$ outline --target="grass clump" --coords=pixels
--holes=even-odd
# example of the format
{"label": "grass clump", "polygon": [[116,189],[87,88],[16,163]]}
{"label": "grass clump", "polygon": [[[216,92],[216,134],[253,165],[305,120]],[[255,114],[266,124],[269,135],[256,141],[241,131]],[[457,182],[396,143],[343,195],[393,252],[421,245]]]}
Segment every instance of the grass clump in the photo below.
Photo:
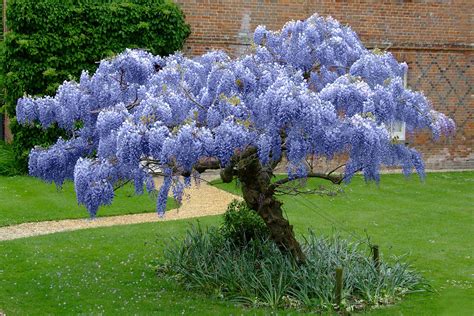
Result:
{"label": "grass clump", "polygon": [[[175,279],[188,290],[203,291],[208,294],[254,307],[287,308],[320,312],[336,309],[350,311],[394,303],[407,293],[428,290],[429,286],[420,275],[410,269],[410,265],[396,258],[390,263],[382,262],[377,271],[369,254],[363,250],[361,244],[350,242],[337,236],[329,237],[318,237],[311,230],[308,236],[302,243],[303,250],[307,257],[307,263],[297,266],[292,259],[281,252],[270,239],[254,238],[244,245],[239,240],[237,244],[231,239],[227,238],[215,227],[209,227],[204,230],[199,226],[193,226],[186,232],[184,240],[174,239],[167,247],[164,255],[165,261],[158,266],[159,274]],[[344,276],[343,299],[340,306],[335,306],[335,267],[344,267]]]}

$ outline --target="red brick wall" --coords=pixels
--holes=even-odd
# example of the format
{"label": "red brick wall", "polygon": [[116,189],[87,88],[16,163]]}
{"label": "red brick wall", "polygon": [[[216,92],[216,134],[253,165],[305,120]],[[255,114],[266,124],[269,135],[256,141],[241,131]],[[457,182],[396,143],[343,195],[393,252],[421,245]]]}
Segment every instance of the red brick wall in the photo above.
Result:
{"label": "red brick wall", "polygon": [[408,84],[413,89],[423,91],[433,103],[436,109],[448,115],[456,121],[457,129],[456,136],[452,139],[433,142],[427,133],[419,134],[415,137],[408,137],[409,141],[423,152],[428,167],[433,169],[450,168],[474,168],[474,155],[472,150],[474,134],[473,107],[474,109],[472,81],[474,77],[474,54],[470,51],[417,51],[397,51],[398,59],[406,61],[409,66]]}
{"label": "red brick wall", "polygon": [[279,30],[285,22],[292,19],[304,19],[316,12],[322,16],[330,15],[342,22],[350,25],[358,34],[367,47],[389,48],[400,60],[408,61],[409,67],[408,85],[413,88],[424,91],[438,110],[448,113],[455,119],[458,129],[456,136],[449,140],[442,139],[434,144],[426,133],[415,137],[409,137],[409,141],[422,151],[428,168],[474,168],[473,137],[474,132],[473,111],[474,106],[473,95],[474,27],[472,21],[473,0],[456,1],[442,0],[411,1],[407,0],[375,1],[279,0],[175,0],[183,9],[192,28],[192,34],[185,45],[185,52],[191,55],[197,55],[212,49],[223,49],[234,56],[244,53],[249,44],[254,28],[261,23],[270,29]]}

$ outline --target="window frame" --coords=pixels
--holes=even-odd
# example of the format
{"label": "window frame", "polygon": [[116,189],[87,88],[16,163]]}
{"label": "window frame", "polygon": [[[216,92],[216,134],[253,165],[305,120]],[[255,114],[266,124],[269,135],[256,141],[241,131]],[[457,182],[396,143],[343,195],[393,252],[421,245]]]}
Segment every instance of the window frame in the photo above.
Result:
{"label": "window frame", "polygon": [[[396,140],[400,142],[406,142],[406,123],[404,122],[394,121],[388,126],[388,130],[391,138]],[[407,86],[407,70],[404,74],[403,81],[404,87],[406,90]]]}

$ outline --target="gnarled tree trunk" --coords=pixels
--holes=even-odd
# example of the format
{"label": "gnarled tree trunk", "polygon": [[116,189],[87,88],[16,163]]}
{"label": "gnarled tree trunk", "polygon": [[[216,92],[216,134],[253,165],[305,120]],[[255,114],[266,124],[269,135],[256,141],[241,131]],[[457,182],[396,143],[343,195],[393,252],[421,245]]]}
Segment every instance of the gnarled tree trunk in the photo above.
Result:
{"label": "gnarled tree trunk", "polygon": [[232,179],[232,173],[236,175],[241,182],[243,197],[248,206],[259,214],[269,229],[272,239],[282,251],[290,253],[297,262],[305,262],[305,256],[298,241],[296,240],[292,225],[283,216],[282,207],[282,203],[275,198],[273,189],[271,187],[271,179],[273,175],[272,169],[263,167],[260,162],[257,156],[257,152],[255,148],[250,148],[234,159],[232,166],[224,170],[221,175],[224,182],[230,182]]}

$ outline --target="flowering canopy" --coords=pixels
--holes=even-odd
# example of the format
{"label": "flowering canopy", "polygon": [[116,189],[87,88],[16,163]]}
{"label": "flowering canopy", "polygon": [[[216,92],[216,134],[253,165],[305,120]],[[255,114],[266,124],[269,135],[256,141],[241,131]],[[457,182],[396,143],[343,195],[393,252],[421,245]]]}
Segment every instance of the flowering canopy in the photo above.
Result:
{"label": "flowering canopy", "polygon": [[[279,160],[285,149],[288,162],[288,175],[295,178],[306,177],[305,157],[311,155],[334,158],[336,154],[346,153],[348,157],[344,178],[349,179],[356,171],[362,171],[367,180],[378,180],[380,165],[401,165],[407,174],[414,168],[423,176],[423,163],[418,152],[392,140],[386,127],[395,121],[405,122],[408,130],[430,129],[435,137],[454,132],[454,121],[435,111],[423,94],[404,88],[403,79],[408,65],[396,61],[390,53],[367,50],[352,30],[333,19],[314,15],[307,20],[289,22],[278,32],[268,31],[262,26],[256,27],[251,54],[233,60],[222,51],[214,51],[190,60],[179,53],[164,58],[139,50],[128,50],[110,60],[103,60],[94,74],[82,73],[79,82],[64,82],[54,97],[24,97],[17,102],[17,120],[25,125],[37,121],[46,128],[55,122],[71,134],[70,140],[59,139],[51,148],[35,148],[30,152],[29,173],[60,186],[66,178],[74,179],[78,202],[85,205],[93,217],[101,204],[110,204],[114,196],[114,185],[125,180],[133,180],[138,193],[142,193],[144,183],[149,191],[154,189],[151,177],[159,169],[166,179],[158,194],[157,211],[163,214],[169,190],[179,201],[199,161],[212,158],[224,168],[236,153],[250,146],[257,148],[260,162],[265,166]],[[184,174],[184,184],[179,176]]]}

